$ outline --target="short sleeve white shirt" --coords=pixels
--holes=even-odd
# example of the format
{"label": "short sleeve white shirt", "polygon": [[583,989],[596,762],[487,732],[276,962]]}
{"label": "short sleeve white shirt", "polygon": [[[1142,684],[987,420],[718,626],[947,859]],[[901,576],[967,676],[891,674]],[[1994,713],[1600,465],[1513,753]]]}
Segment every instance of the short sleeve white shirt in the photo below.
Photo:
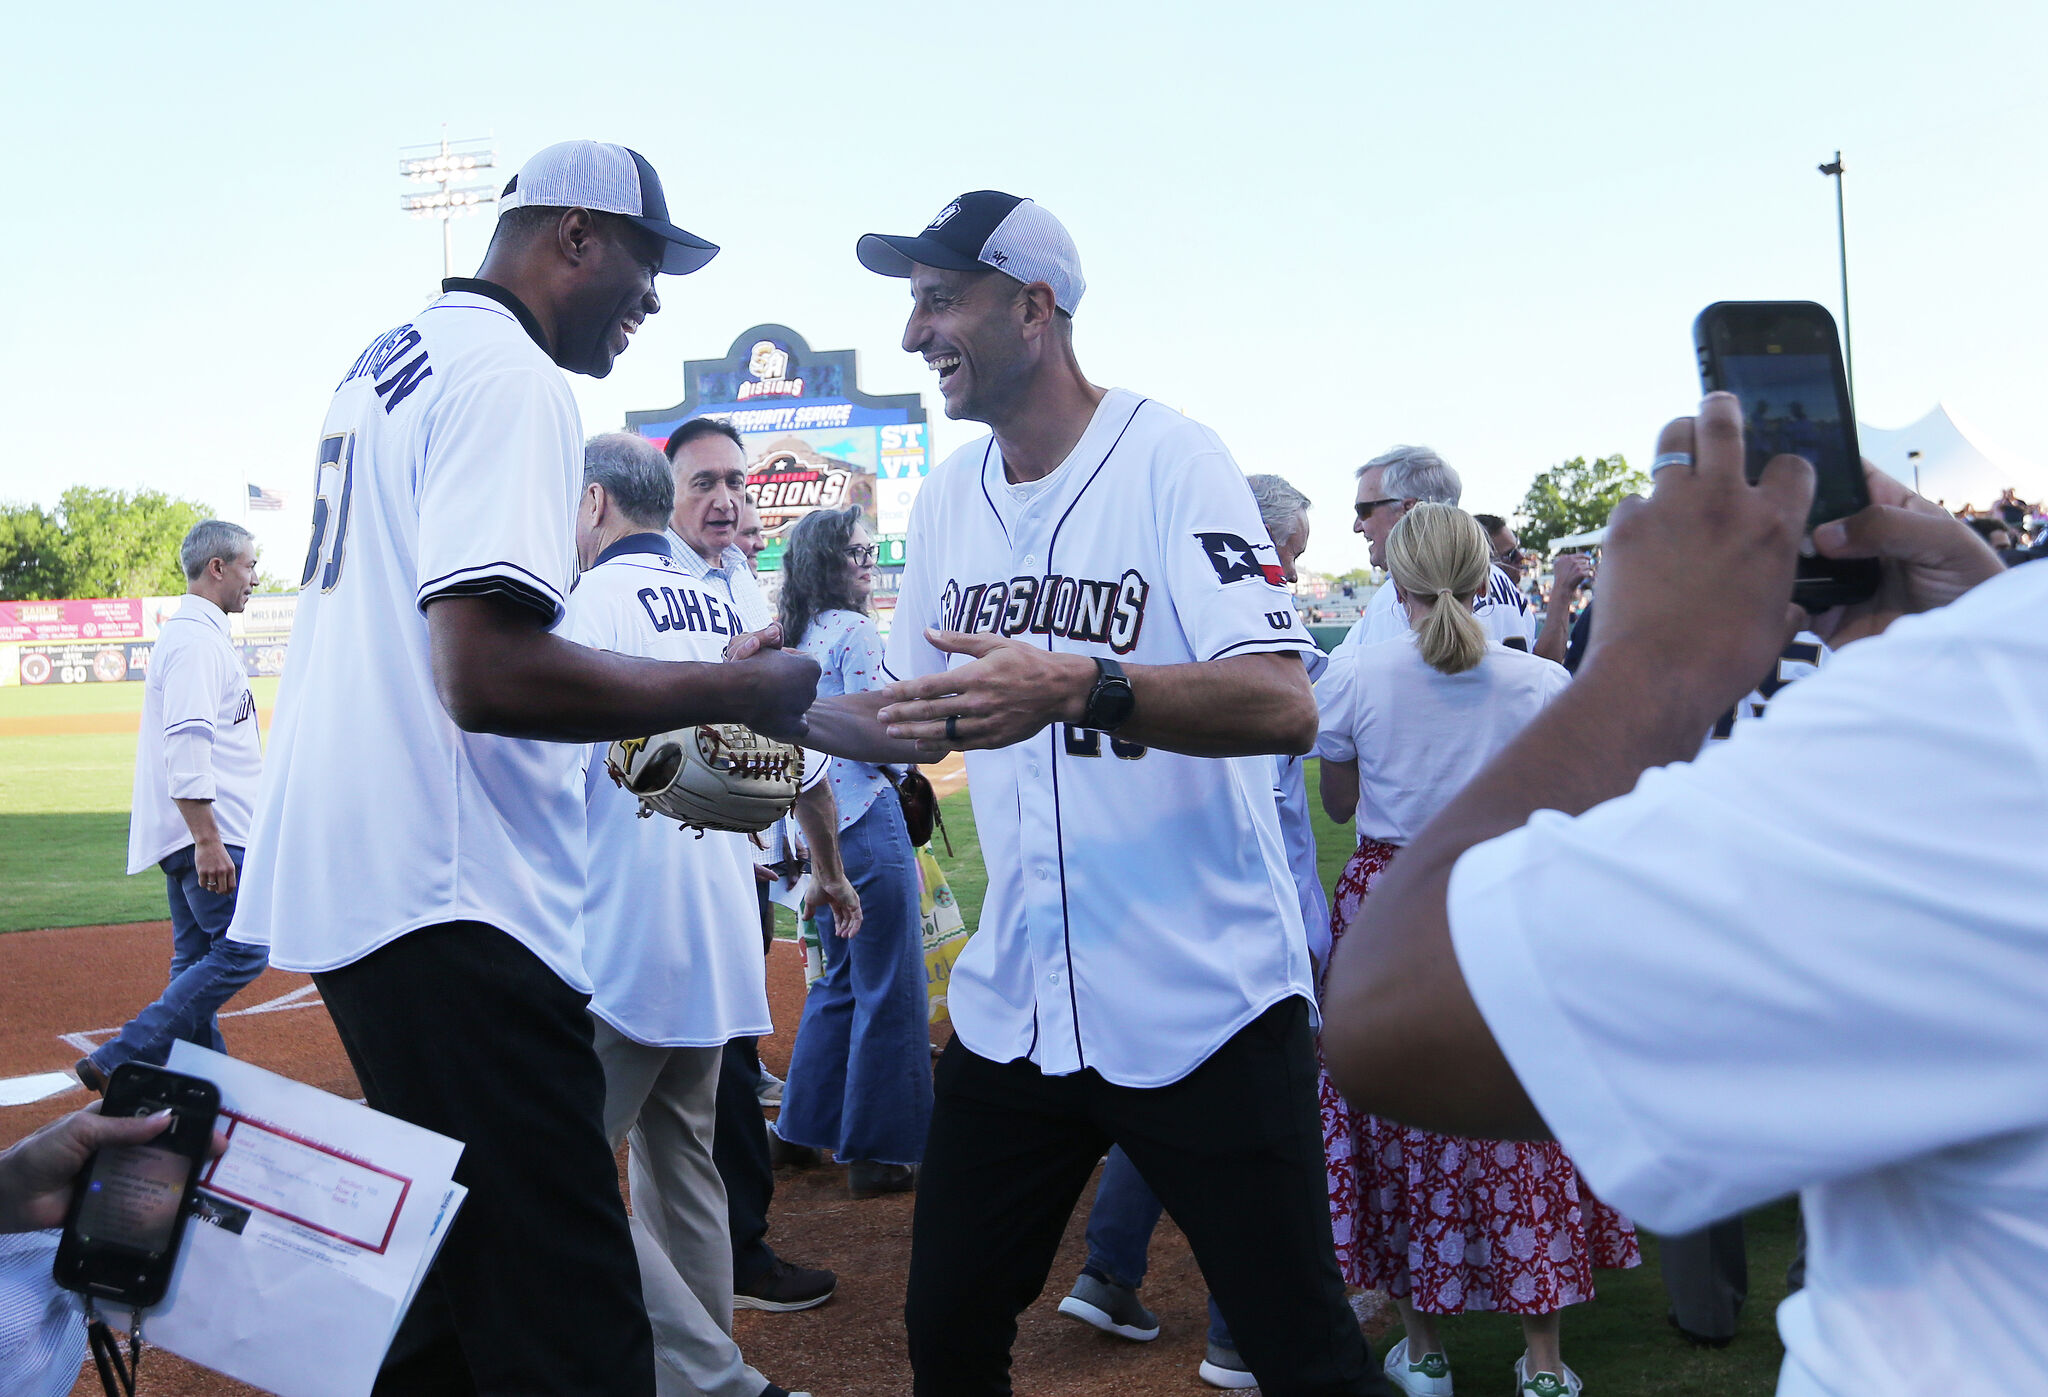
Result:
{"label": "short sleeve white shirt", "polygon": [[[584,961],[593,985],[591,1011],[627,1038],[647,1045],[705,1047],[771,1031],[752,847],[742,834],[684,829],[663,817],[639,818],[640,802],[612,781],[605,767],[606,743],[588,746],[582,791],[587,818],[589,861],[583,907]],[[730,605],[701,586],[669,556],[664,536],[648,532],[619,541],[583,574],[569,600],[561,634],[578,643],[623,654],[675,661],[719,662],[730,637],[747,628]]]}
{"label": "short sleeve white shirt", "polygon": [[1412,630],[1394,638],[1335,655],[1316,687],[1320,731],[1314,755],[1328,760],[1357,762],[1359,774],[1358,836],[1406,845],[1570,680],[1562,665],[1493,642],[1478,665],[1458,675],[1445,675],[1424,662]]}
{"label": "short sleeve white shirt", "polygon": [[271,964],[310,973],[345,966],[412,929],[461,919],[483,922],[512,935],[575,989],[586,990],[578,926],[584,879],[584,819],[577,746],[464,732],[451,720],[434,687],[425,606],[442,597],[491,594],[557,621],[575,574],[573,519],[584,453],[578,411],[562,374],[522,322],[526,310],[496,288],[453,290],[367,348],[336,389],[322,434],[315,526],[276,709],[270,755],[231,937],[271,945]]}
{"label": "short sleeve white shirt", "polygon": [[132,793],[127,872],[135,875],[195,842],[174,800],[208,800],[224,845],[247,846],[261,776],[262,757],[255,703],[242,659],[233,645],[227,616],[209,599],[188,593],[162,629],[146,674]]}
{"label": "short sleeve white shirt", "polygon": [[[1051,1076],[1092,1067],[1116,1084],[1149,1088],[1178,1080],[1262,1011],[1290,996],[1313,997],[1299,902],[1280,833],[1272,758],[1203,759],[1141,748],[1099,732],[1056,724],[1009,748],[966,753],[970,792],[990,877],[979,929],[954,968],[948,999],[957,1034],[973,1052],[1000,1062],[1028,1058]],[[930,475],[911,513],[904,574],[886,660],[892,677],[926,676],[967,661],[930,646],[924,628],[1003,633],[1052,651],[1114,657],[1153,666],[1264,652],[1300,653],[1310,649],[1244,477],[1213,432],[1152,401],[1112,389],[1071,454],[1041,489],[1017,498],[991,436],[959,450]]]}
{"label": "short sleeve white shirt", "polygon": [[1456,955],[1476,1003],[1534,1103],[1600,1195],[1657,1231],[1688,1231],[1799,1188],[1808,1232],[1807,1287],[1781,1306],[1782,1395],[2038,1391],[2048,1364],[2048,905],[2036,895],[2048,834],[2048,569],[2022,567],[1986,583],[1950,606],[1833,653],[1826,668],[1771,699],[1769,714],[1691,762],[1646,772],[1632,792],[1573,818],[1541,811],[1522,828],[1466,851],[1451,877],[1448,906]]}
{"label": "short sleeve white shirt", "polygon": [[[819,698],[878,690],[886,685],[882,641],[873,619],[859,612],[835,609],[815,615],[794,650],[817,661],[821,672],[817,691]],[[843,758],[831,758],[830,775],[840,831],[848,829],[868,812],[874,802],[894,790],[879,766]]]}

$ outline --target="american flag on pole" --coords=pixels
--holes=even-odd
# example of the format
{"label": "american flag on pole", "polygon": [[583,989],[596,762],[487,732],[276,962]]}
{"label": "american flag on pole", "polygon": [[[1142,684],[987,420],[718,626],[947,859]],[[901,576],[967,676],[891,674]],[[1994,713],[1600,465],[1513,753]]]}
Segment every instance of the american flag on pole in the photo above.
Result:
{"label": "american flag on pole", "polygon": [[267,489],[252,483],[247,485],[248,508],[252,510],[283,510],[285,503],[283,495],[278,491]]}

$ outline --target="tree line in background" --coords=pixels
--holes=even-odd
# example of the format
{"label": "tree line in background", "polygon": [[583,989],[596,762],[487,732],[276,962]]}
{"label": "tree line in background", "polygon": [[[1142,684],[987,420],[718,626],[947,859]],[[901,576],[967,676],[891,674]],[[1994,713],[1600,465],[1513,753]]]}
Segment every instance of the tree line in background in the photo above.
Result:
{"label": "tree line in background", "polygon": [[1630,467],[1621,453],[1589,460],[1581,455],[1537,475],[1516,512],[1522,546],[1545,551],[1553,540],[1603,527],[1619,502],[1630,493],[1646,494],[1651,485],[1648,476]]}
{"label": "tree line in background", "polygon": [[205,506],[151,490],[125,491],[78,486],[65,490],[53,511],[34,505],[0,505],[0,600],[36,600],[175,595],[184,592],[186,583],[178,562],[178,547],[193,525],[211,516]]}
{"label": "tree line in background", "polygon": [[[177,548],[190,527],[210,515],[205,506],[148,489],[129,492],[80,486],[65,491],[52,512],[34,505],[0,506],[0,600],[37,600],[131,596],[176,595],[186,584],[177,562]],[[1618,454],[1590,459],[1579,456],[1538,474],[1515,513],[1523,546],[1543,550],[1555,539],[1601,527],[1624,495],[1648,491],[1650,480]],[[1367,580],[1365,568],[1334,580]],[[266,575],[266,590],[287,585]]]}

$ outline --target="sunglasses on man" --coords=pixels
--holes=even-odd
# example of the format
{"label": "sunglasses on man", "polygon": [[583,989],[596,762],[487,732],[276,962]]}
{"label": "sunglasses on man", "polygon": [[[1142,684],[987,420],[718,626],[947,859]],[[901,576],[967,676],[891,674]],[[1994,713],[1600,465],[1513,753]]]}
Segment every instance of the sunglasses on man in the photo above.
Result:
{"label": "sunglasses on man", "polygon": [[1369,518],[1379,506],[1401,502],[1399,497],[1389,497],[1366,501],[1358,502],[1355,507],[1356,517],[1361,522]]}

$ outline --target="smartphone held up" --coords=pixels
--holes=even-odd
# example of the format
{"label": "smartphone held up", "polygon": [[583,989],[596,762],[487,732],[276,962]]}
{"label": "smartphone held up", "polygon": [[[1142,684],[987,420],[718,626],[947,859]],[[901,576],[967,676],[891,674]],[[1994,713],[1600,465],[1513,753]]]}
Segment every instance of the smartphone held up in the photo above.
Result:
{"label": "smartphone held up", "polygon": [[[1704,389],[1733,393],[1743,409],[1747,477],[1754,482],[1772,457],[1790,453],[1805,458],[1815,471],[1815,492],[1807,528],[1863,510],[1869,500],[1835,321],[1825,308],[1812,302],[1717,302],[1703,310],[1694,323],[1694,340]],[[1866,599],[1877,590],[1881,570],[1875,559],[1833,560],[1816,555],[1808,545],[1799,558],[1792,600],[1812,614]]]}
{"label": "smartphone held up", "polygon": [[161,1133],[144,1144],[99,1150],[81,1176],[61,1237],[53,1271],[58,1285],[134,1310],[158,1303],[166,1293],[199,1171],[210,1153],[220,1101],[219,1087],[203,1079],[133,1062],[117,1067],[107,1083],[102,1110],[106,1116],[148,1116],[168,1109],[172,1119]]}

